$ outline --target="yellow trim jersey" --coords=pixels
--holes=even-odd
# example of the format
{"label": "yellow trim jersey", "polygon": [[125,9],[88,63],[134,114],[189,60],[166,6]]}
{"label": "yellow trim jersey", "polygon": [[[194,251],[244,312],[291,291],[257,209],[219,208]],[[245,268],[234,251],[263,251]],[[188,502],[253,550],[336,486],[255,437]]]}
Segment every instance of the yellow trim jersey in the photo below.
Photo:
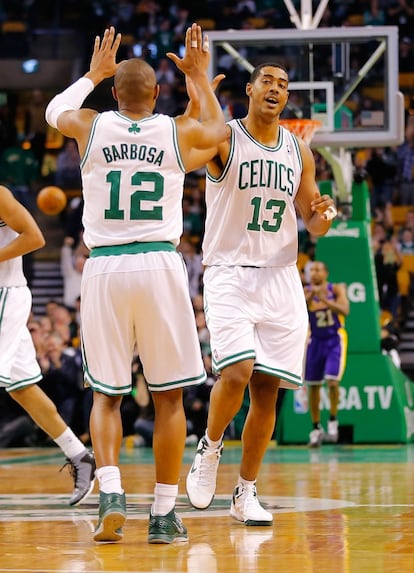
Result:
{"label": "yellow trim jersey", "polygon": [[297,220],[294,202],[300,182],[302,170],[302,159],[297,139],[291,132],[280,126],[278,141],[276,147],[268,147],[255,140],[246,129],[240,119],[227,122],[231,128],[230,149],[229,157],[220,177],[216,178],[207,172],[206,189],[207,218],[203,246],[203,263],[208,266],[218,265],[235,266],[278,267],[296,264],[298,247],[297,234]]}
{"label": "yellow trim jersey", "polygon": [[85,244],[90,248],[139,242],[169,241],[175,245],[179,242],[183,225],[181,204],[185,171],[178,148],[175,121],[168,116],[158,114],[139,120],[133,120],[115,111],[109,111],[97,115],[93,123],[86,150],[81,163],[84,203],[83,219]]}

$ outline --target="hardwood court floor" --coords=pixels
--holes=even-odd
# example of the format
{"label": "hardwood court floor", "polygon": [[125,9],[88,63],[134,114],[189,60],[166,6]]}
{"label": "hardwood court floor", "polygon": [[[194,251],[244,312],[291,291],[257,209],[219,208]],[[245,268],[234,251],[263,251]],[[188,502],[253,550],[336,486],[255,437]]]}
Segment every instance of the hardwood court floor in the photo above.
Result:
{"label": "hardwood court floor", "polygon": [[190,538],[189,543],[170,545],[148,545],[147,540],[148,514],[154,483],[152,450],[123,448],[121,463],[123,482],[127,494],[128,520],[124,527],[124,541],[117,544],[96,544],[92,538],[98,507],[97,487],[84,505],[72,509],[66,503],[73,484],[67,471],[58,472],[64,460],[57,449],[32,449],[0,450],[0,572],[41,573],[107,572],[210,573],[414,573],[414,445],[361,446],[329,445],[315,451],[302,446],[269,447],[258,484],[259,496],[264,506],[274,514],[273,527],[245,527],[228,516],[231,492],[238,473],[239,443],[229,442],[225,446],[218,479],[217,495],[211,507],[202,513],[189,507],[185,493],[185,477],[195,448],[186,449],[181,482],[178,509],[188,529]]}

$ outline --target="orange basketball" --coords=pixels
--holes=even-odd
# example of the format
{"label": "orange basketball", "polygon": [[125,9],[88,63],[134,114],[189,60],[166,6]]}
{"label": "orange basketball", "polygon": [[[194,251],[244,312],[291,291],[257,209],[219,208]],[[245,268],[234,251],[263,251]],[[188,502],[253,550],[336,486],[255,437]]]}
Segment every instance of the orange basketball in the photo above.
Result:
{"label": "orange basketball", "polygon": [[67,203],[67,198],[65,192],[60,188],[56,186],[47,186],[40,190],[37,196],[37,205],[40,210],[44,213],[48,215],[56,215],[63,211]]}

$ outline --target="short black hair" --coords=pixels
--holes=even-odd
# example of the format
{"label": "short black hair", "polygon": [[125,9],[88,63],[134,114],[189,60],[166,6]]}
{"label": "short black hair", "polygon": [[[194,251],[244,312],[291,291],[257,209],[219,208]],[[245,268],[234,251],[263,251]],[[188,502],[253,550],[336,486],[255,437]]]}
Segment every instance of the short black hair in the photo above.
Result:
{"label": "short black hair", "polygon": [[285,66],[282,65],[276,62],[272,62],[268,63],[262,63],[255,67],[251,74],[250,78],[249,83],[255,83],[253,82],[257,79],[263,67],[271,67],[278,68],[284,71],[288,74],[288,71]]}

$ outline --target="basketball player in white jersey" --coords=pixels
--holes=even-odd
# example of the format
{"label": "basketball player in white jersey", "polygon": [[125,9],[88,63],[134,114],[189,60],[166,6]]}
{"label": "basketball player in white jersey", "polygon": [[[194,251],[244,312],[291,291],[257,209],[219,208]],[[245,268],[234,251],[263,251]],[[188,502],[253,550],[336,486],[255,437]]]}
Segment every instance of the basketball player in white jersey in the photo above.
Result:
{"label": "basketball player in white jersey", "polygon": [[0,185],[0,369],[0,383],[14,400],[25,410],[36,424],[53,439],[62,450],[72,468],[75,485],[69,504],[76,505],[87,498],[94,486],[95,464],[94,457],[74,434],[58,413],[55,405],[37,384],[42,378],[41,370],[36,358],[36,351],[27,325],[32,305],[32,296],[23,272],[22,256],[41,248],[45,243],[43,235],[32,216],[23,205],[19,203],[6,187]]}
{"label": "basketball player in white jersey", "polygon": [[[335,209],[332,199],[328,195],[321,196],[315,181],[315,166],[312,152],[306,144],[279,125],[279,118],[288,100],[288,73],[279,64],[261,64],[253,72],[246,88],[249,104],[247,116],[240,120],[230,120],[231,137],[215,149],[214,159],[207,163],[206,203],[207,211],[205,234],[203,243],[204,281],[204,301],[207,325],[210,331],[213,367],[220,377],[212,388],[206,433],[199,443],[193,464],[187,477],[187,491],[191,504],[200,509],[208,507],[213,500],[224,431],[241,407],[246,386],[249,385],[250,405],[242,435],[242,456],[238,481],[233,493],[230,515],[245,525],[272,525],[272,515],[259,504],[256,492],[256,480],[263,457],[274,430],[276,403],[279,387],[297,389],[302,385],[302,367],[308,322],[307,312],[301,280],[296,265],[298,247],[297,236],[296,205],[309,232],[319,237],[329,230]],[[192,101],[192,114],[197,109],[197,101]]]}
{"label": "basketball player in white jersey", "polygon": [[[102,39],[96,38],[89,71],[50,102],[46,111],[47,121],[64,135],[76,139],[80,151],[84,202],[83,223],[85,244],[92,250],[83,272],[81,295],[81,328],[85,381],[95,391],[90,423],[92,443],[96,457],[100,494],[99,518],[94,537],[96,541],[108,542],[123,539],[121,527],[126,520],[125,497],[118,464],[122,437],[120,406],[123,395],[131,393],[131,364],[135,348],[139,355],[155,406],[155,426],[153,444],[156,474],[155,497],[151,508],[148,541],[153,544],[188,540],[187,531],[175,511],[175,504],[186,434],[186,423],[182,398],[183,387],[203,383],[206,379],[183,259],[176,251],[182,232],[182,199],[185,172],[201,167],[191,158],[194,151],[213,148],[227,137],[228,132],[221,109],[210,85],[207,73],[209,59],[208,42],[198,25],[194,24],[186,32],[184,59],[168,54],[182,72],[192,80],[205,112],[205,119],[200,122],[187,115],[175,118],[153,113],[159,91],[153,68],[138,58],[116,63],[116,55],[121,39],[112,27],[106,30]],[[91,109],[80,109],[85,98],[101,81],[114,75],[113,94],[119,110],[99,113]]]}

